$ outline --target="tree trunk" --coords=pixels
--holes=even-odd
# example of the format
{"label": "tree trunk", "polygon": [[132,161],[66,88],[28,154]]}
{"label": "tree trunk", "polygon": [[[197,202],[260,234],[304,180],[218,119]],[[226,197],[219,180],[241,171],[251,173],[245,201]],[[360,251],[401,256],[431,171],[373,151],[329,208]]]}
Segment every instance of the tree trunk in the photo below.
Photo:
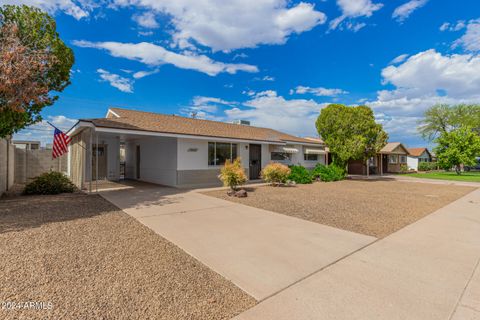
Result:
{"label": "tree trunk", "polygon": [[456,165],[455,168],[456,174],[459,175],[461,174],[461,170],[460,165]]}

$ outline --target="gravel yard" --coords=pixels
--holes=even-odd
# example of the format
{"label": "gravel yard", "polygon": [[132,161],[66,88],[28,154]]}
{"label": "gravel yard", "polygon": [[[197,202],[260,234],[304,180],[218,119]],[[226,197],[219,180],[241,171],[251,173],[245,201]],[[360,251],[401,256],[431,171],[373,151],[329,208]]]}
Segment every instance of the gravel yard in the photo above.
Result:
{"label": "gravel yard", "polygon": [[[228,319],[254,305],[256,301],[228,281],[203,265],[180,249],[156,234],[99,196],[79,194],[68,195],[19,197],[0,200],[0,302],[0,319],[194,319]],[[30,301],[51,303],[53,307],[49,310],[31,310],[25,309],[5,310],[6,302],[24,303]]]}
{"label": "gravel yard", "polygon": [[332,183],[316,183],[309,185],[299,185],[292,187],[275,187],[267,186],[248,188],[248,197],[244,198],[227,197],[225,189],[205,192],[205,194],[223,199],[304,219],[338,228],[381,238],[429,214],[475,189],[471,187],[442,185],[394,181],[378,180],[363,181],[359,180],[346,180]]}

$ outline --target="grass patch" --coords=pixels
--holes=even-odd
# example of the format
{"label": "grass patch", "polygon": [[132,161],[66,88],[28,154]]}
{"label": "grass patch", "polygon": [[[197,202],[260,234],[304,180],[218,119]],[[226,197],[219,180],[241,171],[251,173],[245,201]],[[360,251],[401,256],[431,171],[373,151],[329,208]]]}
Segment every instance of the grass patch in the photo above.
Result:
{"label": "grass patch", "polygon": [[459,175],[454,172],[430,172],[426,173],[419,173],[411,174],[407,175],[413,177],[431,179],[450,180],[457,181],[476,182],[480,182],[480,172],[465,172],[460,175]]}

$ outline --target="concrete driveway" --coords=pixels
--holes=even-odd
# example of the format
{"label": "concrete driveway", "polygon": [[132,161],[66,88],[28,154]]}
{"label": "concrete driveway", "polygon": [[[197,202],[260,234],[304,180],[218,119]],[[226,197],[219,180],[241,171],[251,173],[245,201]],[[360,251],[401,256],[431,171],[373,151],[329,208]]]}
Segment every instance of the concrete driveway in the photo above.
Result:
{"label": "concrete driveway", "polygon": [[287,288],[373,242],[375,238],[346,231],[287,216],[210,197],[194,192],[145,184],[140,184],[130,189],[108,191],[101,191],[102,196],[163,237],[175,244],[206,265],[232,282],[259,301],[263,300]]}

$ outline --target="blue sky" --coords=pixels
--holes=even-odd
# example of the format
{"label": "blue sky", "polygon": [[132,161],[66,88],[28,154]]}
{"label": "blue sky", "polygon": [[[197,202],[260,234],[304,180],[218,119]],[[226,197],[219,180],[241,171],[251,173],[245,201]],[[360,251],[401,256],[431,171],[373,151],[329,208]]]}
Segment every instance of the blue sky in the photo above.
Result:
{"label": "blue sky", "polygon": [[[25,3],[39,6],[54,16],[62,39],[74,50],[76,62],[72,70],[72,84],[62,92],[56,105],[43,109],[43,117],[66,129],[80,118],[103,117],[109,105],[162,113],[189,115],[196,111],[197,117],[225,121],[248,118],[253,125],[269,127],[301,136],[316,136],[314,122],[321,109],[330,102],[350,105],[365,104],[372,107],[378,120],[390,134],[390,141],[401,141],[411,147],[427,145],[416,133],[417,123],[426,108],[436,103],[480,103],[480,2],[473,0],[440,1],[436,0],[306,0],[302,2],[277,0],[156,0],[122,0],[104,1],[38,0],[6,1],[0,0],[0,4]],[[15,138],[49,140],[51,136],[48,126],[42,123],[20,133]]]}

